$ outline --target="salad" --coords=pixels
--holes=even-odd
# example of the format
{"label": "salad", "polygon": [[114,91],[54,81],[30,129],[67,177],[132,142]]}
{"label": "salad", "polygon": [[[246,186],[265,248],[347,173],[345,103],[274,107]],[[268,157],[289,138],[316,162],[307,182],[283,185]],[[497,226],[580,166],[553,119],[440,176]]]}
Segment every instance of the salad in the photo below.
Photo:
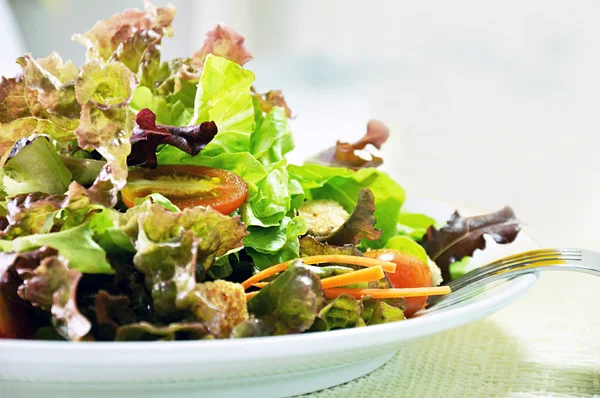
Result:
{"label": "salad", "polygon": [[130,9],[99,22],[86,33],[72,36],[87,49],[86,62],[79,68],[54,53],[36,60],[30,53],[16,60],[23,72],[0,83],[0,338],[88,341],[136,341],[235,338],[316,332],[402,321],[426,306],[427,296],[449,292],[441,283],[464,271],[466,262],[475,250],[486,248],[485,234],[499,243],[513,242],[522,226],[510,208],[467,219],[455,213],[446,225],[437,225],[428,215],[404,213],[405,189],[379,168],[383,161],[378,152],[390,131],[379,121],[368,122],[366,136],[356,143],[338,142],[303,165],[287,164],[286,155],[295,148],[289,123],[293,113],[278,89],[262,93],[253,87],[254,73],[245,66],[252,58],[241,35],[223,25],[210,30],[202,47],[189,58],[161,59],[161,39],[171,36],[175,8],[147,5],[145,10]]}

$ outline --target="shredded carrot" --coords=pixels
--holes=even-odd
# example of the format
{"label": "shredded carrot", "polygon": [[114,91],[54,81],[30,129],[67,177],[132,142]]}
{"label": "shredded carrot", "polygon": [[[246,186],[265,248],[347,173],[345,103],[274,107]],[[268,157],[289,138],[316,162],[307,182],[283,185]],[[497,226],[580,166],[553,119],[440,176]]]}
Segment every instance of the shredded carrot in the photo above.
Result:
{"label": "shredded carrot", "polygon": [[[371,258],[357,256],[343,255],[321,255],[319,256],[314,256],[304,257],[299,259],[305,264],[337,263],[357,265],[367,267],[374,267],[381,266],[383,271],[393,273],[396,267],[395,263]],[[285,271],[291,262],[288,261],[268,268],[252,276],[242,283],[243,288],[247,289],[254,284],[280,272]]]}
{"label": "shredded carrot", "polygon": [[254,292],[245,293],[246,301],[250,300],[253,297],[259,293],[261,291],[252,291]]}
{"label": "shredded carrot", "polygon": [[333,288],[325,289],[325,294],[327,299],[335,298],[343,294],[347,294],[357,299],[359,299],[365,296],[370,296],[375,299],[395,298],[404,297],[412,297],[427,296],[444,295],[450,293],[451,289],[447,286],[439,286],[441,287],[419,288],[403,288],[381,289],[362,289],[340,288]]}
{"label": "shredded carrot", "polygon": [[323,288],[325,289],[354,284],[375,281],[381,279],[385,276],[384,272],[381,266],[376,266],[355,271],[322,279],[321,282]]}
{"label": "shredded carrot", "polygon": [[254,287],[261,288],[263,288],[269,284],[269,282],[258,282],[251,285]]}
{"label": "shredded carrot", "polygon": [[273,275],[286,270],[289,263],[285,262],[268,268],[256,274],[249,278],[241,284],[244,289],[247,289],[255,283],[263,280]]}
{"label": "shredded carrot", "polygon": [[335,263],[358,265],[366,267],[372,267],[381,266],[385,272],[394,273],[396,268],[395,263],[371,258],[357,256],[343,255],[320,255],[318,256],[312,256],[300,258],[301,261],[305,264]]}

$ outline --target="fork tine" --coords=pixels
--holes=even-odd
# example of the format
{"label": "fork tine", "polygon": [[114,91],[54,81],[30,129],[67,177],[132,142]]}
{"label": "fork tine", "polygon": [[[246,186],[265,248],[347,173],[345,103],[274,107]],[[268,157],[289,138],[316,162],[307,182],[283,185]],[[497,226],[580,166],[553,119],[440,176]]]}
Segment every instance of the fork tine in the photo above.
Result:
{"label": "fork tine", "polygon": [[552,257],[567,258],[575,260],[582,258],[582,254],[580,251],[572,250],[567,251],[548,249],[543,249],[539,250],[535,250],[522,253],[516,255],[508,256],[490,263],[485,266],[494,266],[503,264],[508,263],[524,261],[535,259],[543,257]]}
{"label": "fork tine", "polygon": [[507,257],[491,263],[485,266],[472,271],[457,280],[450,282],[450,286],[454,289],[467,284],[490,272],[499,272],[517,265],[525,265],[533,263],[563,262],[568,261],[582,261],[582,252],[575,250],[562,251],[556,250],[543,249],[523,253]]}
{"label": "fork tine", "polygon": [[575,256],[580,257],[582,256],[581,251],[574,249],[539,249],[508,256],[500,259],[493,262],[487,265],[497,264],[504,262],[508,262],[514,260],[519,260],[530,257],[534,257],[540,255],[571,255]]}
{"label": "fork tine", "polygon": [[579,249],[540,249],[503,258],[470,272],[463,276],[449,283],[452,292],[445,296],[428,297],[429,308],[419,313],[428,313],[449,307],[456,303],[463,301],[474,295],[480,294],[479,289],[489,283],[511,278],[527,273],[549,270],[566,270],[582,272],[593,275],[600,276],[600,253]]}

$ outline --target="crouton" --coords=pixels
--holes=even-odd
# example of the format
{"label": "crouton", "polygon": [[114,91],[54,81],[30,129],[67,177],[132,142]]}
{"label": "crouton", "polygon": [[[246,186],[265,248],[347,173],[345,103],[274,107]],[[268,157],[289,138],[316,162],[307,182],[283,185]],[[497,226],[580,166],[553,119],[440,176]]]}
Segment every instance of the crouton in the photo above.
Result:
{"label": "crouton", "polygon": [[308,229],[308,234],[318,237],[329,235],[342,225],[348,218],[349,214],[338,202],[331,200],[314,200],[310,201],[306,201],[299,209],[299,213],[306,221]]}
{"label": "crouton", "polygon": [[240,284],[222,280],[215,280],[217,281],[198,284],[197,288],[202,295],[214,306],[221,310],[225,315],[221,322],[221,333],[228,335],[231,329],[248,318],[245,293],[243,288]]}

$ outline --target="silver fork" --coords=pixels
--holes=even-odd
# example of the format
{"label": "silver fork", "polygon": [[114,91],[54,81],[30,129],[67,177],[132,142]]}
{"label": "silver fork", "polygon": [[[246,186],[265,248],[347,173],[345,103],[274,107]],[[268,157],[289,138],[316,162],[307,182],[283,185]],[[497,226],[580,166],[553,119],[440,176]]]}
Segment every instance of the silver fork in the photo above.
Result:
{"label": "silver fork", "polygon": [[562,270],[576,271],[600,276],[600,253],[581,249],[541,249],[521,253],[500,259],[482,267],[476,269],[449,283],[452,292],[444,296],[431,296],[428,301],[428,307],[424,310],[420,311],[418,315],[434,312],[451,306],[482,293],[490,283],[511,279],[517,276],[528,273],[534,273],[539,271]]}

